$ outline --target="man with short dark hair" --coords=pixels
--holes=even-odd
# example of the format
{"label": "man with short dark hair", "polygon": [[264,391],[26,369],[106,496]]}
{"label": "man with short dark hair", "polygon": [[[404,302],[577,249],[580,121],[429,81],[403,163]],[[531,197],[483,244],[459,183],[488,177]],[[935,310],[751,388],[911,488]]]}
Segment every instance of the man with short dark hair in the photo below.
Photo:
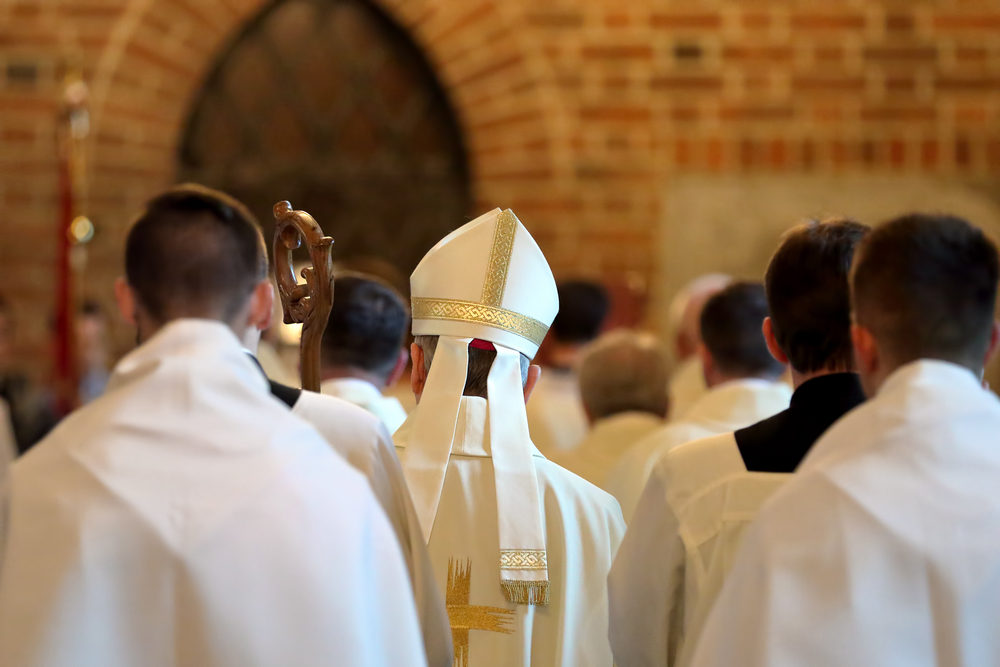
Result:
{"label": "man with short dark hair", "polygon": [[769,314],[763,321],[763,335],[773,358],[790,364],[795,391],[786,410],[747,428],[687,443],[671,450],[656,463],[611,575],[612,638],[618,664],[684,664],[676,659],[681,648],[695,637],[704,612],[715,598],[744,529],[766,498],[787,480],[822,432],[865,399],[854,366],[851,346],[848,274],[855,248],[867,232],[867,227],[847,219],[800,225],[787,232],[769,264],[764,281]]}
{"label": "man with short dark hair", "polygon": [[736,282],[709,298],[701,312],[702,339],[698,351],[708,391],[690,408],[684,418],[667,424],[632,446],[609,474],[609,489],[621,504],[626,520],[630,521],[654,466],[668,451],[684,443],[746,426],[787,408],[791,393],[787,385],[779,379],[786,368],[769,354],[760,328],[768,313],[764,287],[760,283]]}
{"label": "man with short dark hair", "polygon": [[266,379],[245,352],[238,337],[253,323],[269,319],[272,301],[264,240],[251,215],[235,200],[200,186],[179,186],[152,200],[131,228],[126,243],[126,276],[115,287],[122,314],[136,325],[140,345],[116,365],[106,394],[64,420],[46,439],[11,466],[6,507],[0,527],[0,665],[168,665],[305,664],[333,660],[344,665],[426,664],[410,581],[395,534],[364,478],[350,467],[313,428],[272,397]]}
{"label": "man with short dark hair", "polygon": [[333,307],[322,341],[322,393],[343,399],[361,407],[379,418],[391,434],[406,420],[406,412],[399,400],[381,393],[397,381],[405,370],[409,357],[403,346],[408,322],[408,311],[400,295],[389,285],[372,276],[349,273],[338,275],[335,281]]}
{"label": "man with short dark hair", "polygon": [[605,288],[597,283],[585,280],[571,280],[558,283],[559,309],[543,347],[546,364],[527,409],[529,424],[533,442],[543,454],[553,457],[571,450],[580,443],[587,431],[587,422],[581,401],[576,366],[585,347],[598,336],[610,307],[610,300]]}
{"label": "man with short dark hair", "polygon": [[981,231],[957,217],[915,214],[901,217],[875,229],[859,247],[851,273],[852,336],[858,369],[869,400],[832,426],[810,452],[797,473],[761,511],[750,528],[692,655],[693,665],[908,665],[983,665],[1000,663],[1000,645],[993,627],[1000,612],[1000,557],[996,536],[1000,531],[1000,502],[995,491],[1000,474],[1000,401],[980,385],[983,368],[998,339],[994,316],[999,273],[996,247]]}

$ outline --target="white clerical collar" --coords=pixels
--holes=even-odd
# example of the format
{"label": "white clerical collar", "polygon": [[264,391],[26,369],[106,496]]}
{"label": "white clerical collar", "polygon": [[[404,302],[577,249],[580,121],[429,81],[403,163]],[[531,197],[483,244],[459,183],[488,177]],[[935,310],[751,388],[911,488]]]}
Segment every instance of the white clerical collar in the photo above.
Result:
{"label": "white clerical collar", "polygon": [[[472,396],[463,396],[461,403],[451,452],[451,456],[460,456],[489,458],[492,454],[489,436],[488,423],[488,402],[484,398]],[[416,409],[412,411],[404,424],[396,433],[398,440],[397,446],[401,449],[405,449],[414,414],[420,409],[418,404]],[[544,455],[532,444],[532,457],[544,459]]]}
{"label": "white clerical collar", "polygon": [[698,400],[681,418],[680,421],[691,421],[729,423],[736,417],[739,422],[744,416],[751,421],[756,420],[762,402],[776,402],[774,413],[787,408],[791,397],[791,390],[783,383],[755,378],[745,378],[728,381],[710,388]]}
{"label": "white clerical collar", "polygon": [[326,393],[337,396],[354,403],[377,403],[385,398],[379,389],[372,383],[361,378],[345,377],[326,379],[321,384],[321,393]]}
{"label": "white clerical collar", "polygon": [[895,370],[882,384],[877,392],[878,396],[893,394],[907,386],[918,383],[929,384],[957,389],[982,389],[982,382],[971,370],[963,366],[942,360],[930,359],[921,359],[905,365]]}
{"label": "white clerical collar", "polygon": [[[488,424],[488,413],[489,409],[487,400],[481,397],[465,396],[462,400],[456,431],[455,441],[452,453],[468,456],[478,456],[487,457],[491,456],[491,449]],[[531,455],[536,458],[545,458],[535,446],[531,443]]]}
{"label": "white clerical collar", "polygon": [[116,365],[108,382],[106,391],[111,391],[153,371],[166,360],[172,358],[205,359],[207,363],[222,363],[239,375],[241,380],[264,395],[270,391],[267,379],[247,356],[244,347],[230,327],[220,321],[204,319],[183,318],[169,322],[162,327],[148,340],[121,359]]}

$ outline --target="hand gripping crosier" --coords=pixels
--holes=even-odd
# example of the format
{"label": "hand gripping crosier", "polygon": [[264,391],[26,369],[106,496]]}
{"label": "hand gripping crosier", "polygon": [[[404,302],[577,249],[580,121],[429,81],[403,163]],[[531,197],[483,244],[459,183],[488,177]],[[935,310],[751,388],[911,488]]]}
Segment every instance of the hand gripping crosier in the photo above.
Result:
{"label": "hand gripping crosier", "polygon": [[[289,201],[281,201],[274,205],[275,231],[273,244],[274,272],[283,309],[283,321],[287,324],[302,323],[300,345],[300,369],[302,389],[319,392],[320,387],[320,350],[321,340],[333,305],[332,238],[326,235],[313,217],[304,211],[293,210]],[[292,251],[301,246],[303,239],[307,244],[311,264],[300,272],[306,283],[298,283],[292,261]]]}

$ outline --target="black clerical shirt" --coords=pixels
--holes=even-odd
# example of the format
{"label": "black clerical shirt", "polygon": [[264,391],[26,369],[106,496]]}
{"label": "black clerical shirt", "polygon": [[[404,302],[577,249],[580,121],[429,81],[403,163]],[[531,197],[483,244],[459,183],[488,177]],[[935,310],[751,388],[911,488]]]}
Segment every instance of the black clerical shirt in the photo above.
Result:
{"label": "black clerical shirt", "polygon": [[865,400],[859,377],[856,373],[837,373],[817,377],[806,381],[794,392],[788,409],[756,424],[735,432],[735,439],[747,471],[758,472],[792,473],[805,457],[811,447],[833,423]]}

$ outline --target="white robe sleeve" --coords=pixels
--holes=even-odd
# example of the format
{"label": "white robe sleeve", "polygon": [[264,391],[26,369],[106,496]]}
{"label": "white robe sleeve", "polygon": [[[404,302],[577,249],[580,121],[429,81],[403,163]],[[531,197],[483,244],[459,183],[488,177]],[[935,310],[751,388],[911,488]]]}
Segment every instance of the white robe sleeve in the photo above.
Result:
{"label": "white robe sleeve", "polygon": [[618,667],[629,667],[633,665],[673,665],[682,636],[684,615],[685,549],[678,532],[678,520],[668,502],[664,478],[655,470],[641,497],[609,575],[610,630],[609,636],[615,661]]}
{"label": "white robe sleeve", "polygon": [[445,605],[435,579],[428,552],[392,440],[383,424],[372,415],[343,400],[304,391],[292,412],[311,423],[339,454],[356,470],[364,475],[373,494],[387,517],[396,536],[407,566],[429,664],[433,667],[452,665],[452,637]]}
{"label": "white robe sleeve", "polygon": [[376,497],[390,519],[399,540],[409,571],[418,615],[421,620],[422,632],[429,666],[448,667],[453,664],[453,645],[451,629],[443,599],[437,585],[427,546],[423,541],[422,533],[394,446],[388,433],[383,426],[380,433],[376,464],[369,480]]}

